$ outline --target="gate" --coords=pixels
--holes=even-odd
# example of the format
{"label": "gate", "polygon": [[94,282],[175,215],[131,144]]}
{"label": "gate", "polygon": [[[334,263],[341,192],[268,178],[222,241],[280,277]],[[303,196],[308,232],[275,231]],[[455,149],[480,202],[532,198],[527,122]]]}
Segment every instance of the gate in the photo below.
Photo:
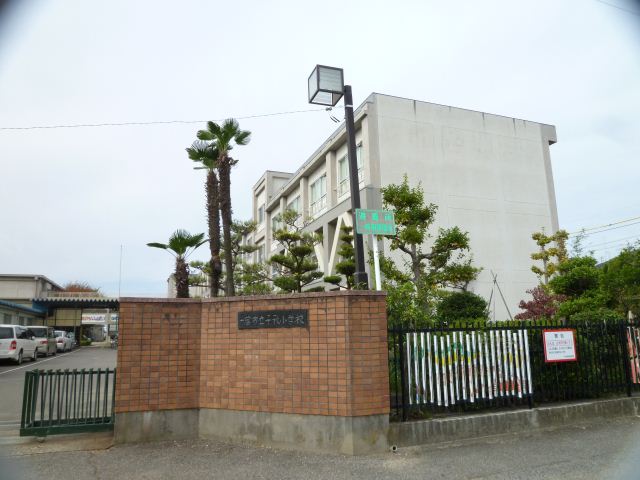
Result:
{"label": "gate", "polygon": [[114,406],[116,369],[92,369],[70,370],[35,370],[26,372],[25,378],[20,431],[20,436],[43,436],[56,434],[112,430],[114,423],[113,404]]}

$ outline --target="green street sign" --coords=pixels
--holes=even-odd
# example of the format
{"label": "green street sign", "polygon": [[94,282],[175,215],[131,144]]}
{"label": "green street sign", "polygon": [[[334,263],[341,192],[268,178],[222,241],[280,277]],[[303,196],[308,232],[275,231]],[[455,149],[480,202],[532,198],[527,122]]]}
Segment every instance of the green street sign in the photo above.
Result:
{"label": "green street sign", "polygon": [[396,234],[396,227],[394,218],[394,214],[392,211],[378,210],[356,209],[356,233],[361,234],[384,235],[392,236]]}

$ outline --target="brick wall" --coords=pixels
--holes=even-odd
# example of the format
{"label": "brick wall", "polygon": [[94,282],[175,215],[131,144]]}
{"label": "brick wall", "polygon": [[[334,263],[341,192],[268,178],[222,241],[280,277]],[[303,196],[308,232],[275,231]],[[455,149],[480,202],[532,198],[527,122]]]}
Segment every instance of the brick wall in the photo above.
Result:
{"label": "brick wall", "polygon": [[[209,299],[201,301],[122,299],[120,313],[121,346],[118,353],[118,377],[116,399],[116,412],[198,407],[266,412],[345,416],[356,416],[389,413],[389,401],[385,294],[374,292],[332,292],[326,293]],[[238,311],[308,309],[309,328],[237,329]],[[147,340],[154,342],[153,338],[142,339],[148,327],[170,330],[172,317],[175,325],[179,318],[188,329],[181,340],[189,344],[182,358],[161,349],[152,350],[153,354],[143,357],[136,351]],[[186,387],[184,391],[175,391],[174,375],[181,375]],[[165,372],[169,375],[168,384],[174,389],[162,388],[161,377]],[[184,378],[186,365],[193,367]],[[145,391],[145,385],[153,386],[153,390]]]}
{"label": "brick wall", "polygon": [[120,304],[119,335],[115,405],[116,413],[169,409],[197,408],[200,376],[201,320],[201,303],[195,300],[141,299],[123,299]]}

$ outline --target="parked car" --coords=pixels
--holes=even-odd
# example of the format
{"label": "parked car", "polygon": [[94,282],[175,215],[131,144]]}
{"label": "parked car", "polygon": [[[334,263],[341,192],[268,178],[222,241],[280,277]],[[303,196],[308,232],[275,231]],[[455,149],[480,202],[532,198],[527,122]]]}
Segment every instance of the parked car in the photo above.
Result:
{"label": "parked car", "polygon": [[37,360],[37,345],[34,334],[29,328],[17,325],[0,325],[0,359],[10,359],[14,361],[18,364],[21,364],[24,358],[29,358],[33,361]]}
{"label": "parked car", "polygon": [[73,346],[73,341],[69,336],[68,332],[60,330],[56,330],[58,331],[54,331],[56,338],[57,351],[66,352],[72,350]]}
{"label": "parked car", "polygon": [[53,327],[37,326],[30,326],[29,329],[35,333],[38,355],[42,355],[46,356],[51,355],[56,355],[57,351],[57,345]]}

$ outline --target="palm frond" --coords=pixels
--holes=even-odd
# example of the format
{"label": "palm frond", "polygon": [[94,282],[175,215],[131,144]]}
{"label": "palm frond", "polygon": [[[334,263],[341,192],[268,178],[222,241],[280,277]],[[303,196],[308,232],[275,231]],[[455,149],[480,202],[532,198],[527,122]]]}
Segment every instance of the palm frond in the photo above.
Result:
{"label": "palm frond", "polygon": [[235,135],[234,139],[237,145],[243,146],[248,144],[250,142],[251,138],[251,132],[246,130],[241,130]]}
{"label": "palm frond", "polygon": [[152,243],[147,243],[147,246],[157,248],[165,249],[165,250],[169,248],[168,245],[160,243],[154,242],[150,242]]}
{"label": "palm frond", "polygon": [[198,140],[193,142],[191,146],[186,149],[188,155],[191,160],[202,163],[207,169],[211,169],[216,168],[216,164],[218,157],[218,150],[214,143]]}
{"label": "palm frond", "polygon": [[213,140],[214,138],[213,134],[208,130],[199,130],[196,135],[198,139],[203,140]]}
{"label": "palm frond", "polygon": [[211,121],[207,121],[207,128],[210,134],[214,137],[218,137],[221,133],[221,129],[220,125],[215,122]]}
{"label": "palm frond", "polygon": [[224,120],[222,126],[222,130],[226,136],[232,137],[240,130],[239,124],[237,120],[233,118],[229,118]]}
{"label": "palm frond", "polygon": [[168,247],[180,256],[184,256],[190,248],[195,249],[203,243],[204,233],[192,235],[187,231],[182,229],[178,229],[170,236]]}

